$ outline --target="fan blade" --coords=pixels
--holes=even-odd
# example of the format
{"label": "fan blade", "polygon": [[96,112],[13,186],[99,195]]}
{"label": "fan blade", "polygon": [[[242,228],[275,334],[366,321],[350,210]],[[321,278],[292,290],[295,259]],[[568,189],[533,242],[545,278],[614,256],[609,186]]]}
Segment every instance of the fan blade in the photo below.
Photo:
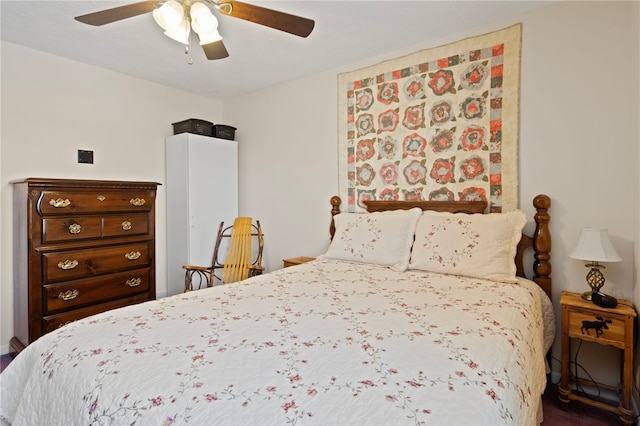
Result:
{"label": "fan blade", "polygon": [[202,47],[207,58],[209,60],[223,59],[229,56],[229,54],[226,49],[222,40],[220,40],[215,42],[202,45]]}
{"label": "fan blade", "polygon": [[217,5],[218,10],[223,14],[252,22],[285,32],[302,37],[307,37],[313,30],[315,23],[313,20],[258,6],[245,3],[238,1],[228,1]]}
{"label": "fan blade", "polygon": [[158,0],[154,1],[144,1],[127,5],[117,7],[75,17],[76,20],[83,23],[95,26],[99,26],[139,15],[153,11]]}

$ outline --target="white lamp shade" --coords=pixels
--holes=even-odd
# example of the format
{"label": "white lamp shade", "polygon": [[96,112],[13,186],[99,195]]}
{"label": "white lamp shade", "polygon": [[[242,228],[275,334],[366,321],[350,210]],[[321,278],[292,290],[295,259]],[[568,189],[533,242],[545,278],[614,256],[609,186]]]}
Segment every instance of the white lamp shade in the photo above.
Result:
{"label": "white lamp shade", "polygon": [[160,8],[153,10],[153,15],[155,22],[166,31],[172,32],[180,27],[184,18],[184,8],[177,0],[167,0]]}
{"label": "white lamp shade", "polygon": [[583,228],[581,232],[576,246],[570,255],[571,258],[590,261],[601,262],[617,262],[622,260],[616,251],[611,242],[608,235],[607,229],[601,228]]}

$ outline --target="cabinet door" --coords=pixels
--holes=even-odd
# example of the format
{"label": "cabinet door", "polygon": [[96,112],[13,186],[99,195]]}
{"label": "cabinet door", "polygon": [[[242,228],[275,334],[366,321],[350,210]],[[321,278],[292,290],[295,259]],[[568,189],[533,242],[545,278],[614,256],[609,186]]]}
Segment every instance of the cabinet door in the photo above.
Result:
{"label": "cabinet door", "polygon": [[166,186],[167,208],[167,262],[168,294],[172,295],[184,291],[184,272],[182,265],[189,264],[206,266],[211,264],[216,235],[221,221],[231,224],[238,214],[238,199],[237,142],[228,140],[185,133],[168,137],[166,141],[166,169],[167,179]]}
{"label": "cabinet door", "polygon": [[189,153],[189,180],[188,184],[189,202],[189,251],[188,256],[189,264],[202,265],[209,265],[212,258],[215,241],[221,220],[225,222],[225,226],[231,225],[238,214],[238,183],[237,160],[237,143],[233,141],[203,137],[195,138],[191,137],[188,145]]}

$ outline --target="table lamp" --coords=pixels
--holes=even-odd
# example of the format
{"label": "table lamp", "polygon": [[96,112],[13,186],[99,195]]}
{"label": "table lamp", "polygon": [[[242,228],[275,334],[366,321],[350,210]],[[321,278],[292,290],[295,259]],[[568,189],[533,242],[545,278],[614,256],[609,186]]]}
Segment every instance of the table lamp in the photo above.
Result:
{"label": "table lamp", "polygon": [[583,293],[582,298],[592,301],[592,294],[599,291],[603,286],[606,281],[599,268],[606,268],[598,262],[617,262],[622,260],[616,251],[611,242],[608,235],[607,229],[601,228],[582,228],[578,241],[574,249],[569,256],[572,258],[581,260],[590,261],[585,266],[591,269],[586,276],[587,282],[592,290]]}

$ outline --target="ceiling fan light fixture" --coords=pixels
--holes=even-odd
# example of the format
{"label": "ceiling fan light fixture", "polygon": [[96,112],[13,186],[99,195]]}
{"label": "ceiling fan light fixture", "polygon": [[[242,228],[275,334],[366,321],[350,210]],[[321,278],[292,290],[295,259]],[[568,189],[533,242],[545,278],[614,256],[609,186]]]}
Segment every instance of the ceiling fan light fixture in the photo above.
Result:
{"label": "ceiling fan light fixture", "polygon": [[184,20],[185,11],[181,3],[175,0],[167,0],[160,8],[153,10],[153,16],[156,23],[166,31],[173,31],[181,27]]}
{"label": "ceiling fan light fixture", "polygon": [[197,33],[207,60],[214,60],[226,58],[229,54],[218,31],[218,21],[212,12],[213,7],[221,14],[257,24],[304,38],[310,34],[314,27],[315,21],[302,17],[239,1],[223,0],[145,0],[130,4],[107,9],[75,17],[78,22],[94,26],[100,26],[147,13],[152,13],[154,20],[163,30],[165,35],[185,45],[185,52],[188,53],[191,39],[191,28]]}
{"label": "ceiling fan light fixture", "polygon": [[179,26],[174,29],[165,31],[164,34],[169,37],[176,41],[180,42],[181,44],[188,45],[189,43],[190,25],[188,19],[183,19]]}

